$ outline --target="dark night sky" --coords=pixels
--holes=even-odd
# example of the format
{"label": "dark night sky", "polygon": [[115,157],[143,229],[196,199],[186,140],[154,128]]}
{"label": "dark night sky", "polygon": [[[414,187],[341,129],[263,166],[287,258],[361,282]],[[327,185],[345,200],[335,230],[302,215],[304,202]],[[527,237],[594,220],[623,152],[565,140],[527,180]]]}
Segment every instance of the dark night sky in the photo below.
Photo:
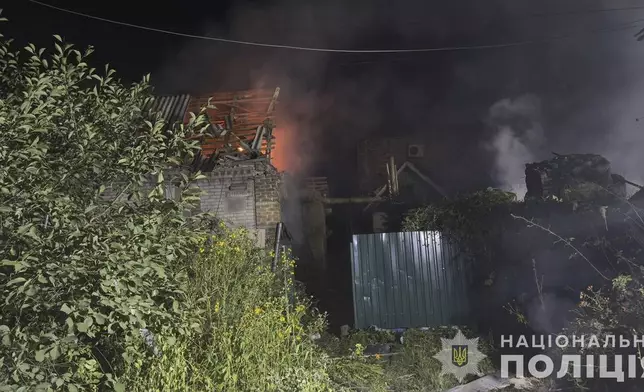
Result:
{"label": "dark night sky", "polygon": [[459,188],[495,180],[503,186],[521,182],[522,164],[551,152],[601,152],[634,181],[644,179],[643,134],[634,118],[644,115],[640,74],[644,60],[644,43],[637,43],[633,37],[635,29],[599,34],[592,31],[644,19],[644,9],[608,12],[589,12],[598,9],[644,6],[643,0],[526,0],[384,1],[251,1],[113,2],[93,3],[68,0],[43,0],[57,6],[110,19],[178,32],[281,44],[349,49],[408,48],[485,44],[522,41],[573,33],[574,38],[500,49],[412,54],[325,54],[243,46],[186,39],[109,24],[51,10],[29,2],[11,0],[2,6],[10,22],[1,27],[5,36],[47,47],[54,33],[79,46],[95,46],[94,65],[110,63],[125,80],[134,80],[149,72],[159,93],[204,92],[234,88],[282,86],[282,105],[290,115],[284,121],[288,130],[288,169],[328,174],[350,185],[356,141],[369,136],[415,134],[429,141],[436,168],[432,175],[448,187]]}
{"label": "dark night sky", "polygon": [[[4,14],[10,22],[2,28],[5,35],[15,38],[20,43],[33,42],[40,46],[50,46],[52,34],[58,34],[81,48],[92,44],[97,50],[93,56],[95,64],[110,63],[127,80],[137,80],[144,74],[149,73],[156,69],[181,48],[187,44],[186,39],[104,23],[69,14],[24,1],[10,0],[7,4],[3,4]],[[218,23],[225,23],[230,1],[175,2],[175,6],[162,6],[159,2],[137,1],[90,2],[74,0],[55,0],[47,3],[60,7],[84,13],[135,24],[196,34],[201,33],[201,26],[207,19]]]}

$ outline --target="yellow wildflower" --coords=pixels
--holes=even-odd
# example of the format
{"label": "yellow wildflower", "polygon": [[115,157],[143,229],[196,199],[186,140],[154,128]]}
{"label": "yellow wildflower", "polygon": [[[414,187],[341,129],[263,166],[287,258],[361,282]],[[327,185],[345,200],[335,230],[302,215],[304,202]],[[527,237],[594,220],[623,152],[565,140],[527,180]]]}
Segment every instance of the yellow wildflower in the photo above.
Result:
{"label": "yellow wildflower", "polygon": [[259,307],[255,307],[254,312],[255,314],[260,315],[258,314],[262,313],[262,309]]}
{"label": "yellow wildflower", "polygon": [[220,309],[220,305],[219,302],[216,302],[214,309],[215,313],[218,313]]}
{"label": "yellow wildflower", "polygon": [[375,354],[375,358],[376,360],[380,360],[382,356],[380,355],[382,354]]}

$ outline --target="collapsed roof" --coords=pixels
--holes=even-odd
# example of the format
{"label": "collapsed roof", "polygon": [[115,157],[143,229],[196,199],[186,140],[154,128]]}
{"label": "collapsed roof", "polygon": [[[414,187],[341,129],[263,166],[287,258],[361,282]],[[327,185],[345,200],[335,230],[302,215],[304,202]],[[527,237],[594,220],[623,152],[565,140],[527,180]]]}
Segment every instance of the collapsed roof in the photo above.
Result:
{"label": "collapsed roof", "polygon": [[221,164],[254,159],[262,159],[269,163],[271,158],[271,151],[275,146],[275,139],[272,133],[275,126],[274,118],[280,90],[278,86],[275,90],[253,90],[196,95],[180,95],[155,97],[150,106],[150,110],[159,112],[162,117],[169,123],[180,123],[187,124],[190,119],[192,113],[198,114],[202,108],[206,108],[205,112],[210,124],[207,135],[201,138],[201,151],[192,164],[194,170],[209,171]]}

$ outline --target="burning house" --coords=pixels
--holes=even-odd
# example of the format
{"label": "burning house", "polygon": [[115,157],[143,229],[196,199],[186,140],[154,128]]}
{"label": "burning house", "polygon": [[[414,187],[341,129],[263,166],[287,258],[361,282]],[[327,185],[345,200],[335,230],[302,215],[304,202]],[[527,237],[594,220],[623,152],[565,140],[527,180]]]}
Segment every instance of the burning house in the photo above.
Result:
{"label": "burning house", "polygon": [[327,247],[327,233],[326,218],[330,210],[327,205],[328,187],[325,177],[299,178],[278,171],[274,164],[274,155],[278,142],[273,133],[278,115],[279,88],[272,90],[257,90],[208,94],[201,96],[182,95],[159,97],[155,99],[152,109],[160,112],[167,122],[186,124],[193,113],[199,113],[203,107],[210,125],[209,135],[200,141],[201,151],[191,164],[191,170],[200,170],[206,177],[197,184],[205,192],[200,201],[200,211],[213,213],[232,227],[244,227],[257,234],[258,246],[273,246],[278,230],[287,232],[289,241],[308,272],[319,271],[326,269]]}
{"label": "burning house", "polygon": [[200,140],[201,151],[191,164],[192,170],[200,170],[207,178],[199,181],[198,186],[205,192],[200,201],[200,211],[213,213],[230,225],[236,227],[244,227],[257,234],[258,245],[265,246],[274,235],[276,226],[281,220],[280,193],[281,175],[272,164],[271,155],[275,147],[275,139],[272,133],[275,126],[275,118],[280,90],[256,90],[208,94],[197,96],[183,95],[156,97],[150,109],[160,112],[166,121],[172,123],[187,123],[193,113],[199,113],[203,107],[210,125],[208,135]]}

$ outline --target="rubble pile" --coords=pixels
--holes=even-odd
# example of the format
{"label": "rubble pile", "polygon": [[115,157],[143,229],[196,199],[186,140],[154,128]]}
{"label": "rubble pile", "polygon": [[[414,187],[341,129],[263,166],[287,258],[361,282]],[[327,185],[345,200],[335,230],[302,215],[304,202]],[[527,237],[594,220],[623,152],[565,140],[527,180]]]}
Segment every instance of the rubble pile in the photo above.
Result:
{"label": "rubble pile", "polygon": [[622,176],[612,173],[610,162],[599,154],[569,154],[565,155],[555,154],[554,158],[540,162],[527,164],[525,169],[527,191],[526,198],[541,199],[554,198],[568,202],[577,203],[585,202],[602,203],[609,203],[617,199],[626,197],[626,181]]}

